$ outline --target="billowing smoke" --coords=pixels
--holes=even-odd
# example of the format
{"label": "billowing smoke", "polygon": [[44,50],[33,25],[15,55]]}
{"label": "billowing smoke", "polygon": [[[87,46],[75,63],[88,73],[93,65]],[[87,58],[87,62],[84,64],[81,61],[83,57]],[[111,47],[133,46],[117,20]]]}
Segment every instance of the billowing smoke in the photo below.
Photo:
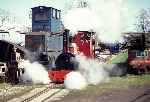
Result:
{"label": "billowing smoke", "polygon": [[[64,15],[63,19],[63,23],[66,28],[70,29],[73,34],[76,34],[74,33],[80,30],[82,31],[84,30],[88,31],[92,30],[95,31],[99,39],[104,42],[113,42],[118,41],[121,37],[121,29],[122,21],[121,23],[122,16],[121,16],[123,12],[122,4],[122,0],[87,0],[87,4],[88,6],[83,8],[77,7],[75,9],[75,7],[71,9]],[[76,2],[79,3],[81,2]]]}
{"label": "billowing smoke", "polygon": [[[88,85],[92,85],[90,84],[95,85],[96,85],[109,81],[109,76],[106,70],[104,69],[105,65],[104,63],[101,63],[97,61],[91,59],[87,59],[86,57],[81,55],[77,55],[76,58],[76,59],[79,63],[79,68],[78,72],[70,73],[66,76],[65,83],[66,87],[70,89],[82,89],[86,87]],[[84,84],[88,84],[86,85]]]}
{"label": "billowing smoke", "polygon": [[22,77],[23,82],[27,83],[25,82],[31,82],[35,84],[49,84],[50,80],[48,76],[48,73],[42,65],[37,62],[34,62],[32,63],[28,60],[26,60],[22,62],[21,65],[25,70],[24,75],[23,73]]}

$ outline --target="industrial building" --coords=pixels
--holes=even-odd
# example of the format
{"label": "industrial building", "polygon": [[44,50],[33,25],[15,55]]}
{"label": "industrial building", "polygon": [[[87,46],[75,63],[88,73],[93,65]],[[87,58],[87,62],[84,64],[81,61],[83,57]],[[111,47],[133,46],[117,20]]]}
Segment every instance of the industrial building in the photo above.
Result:
{"label": "industrial building", "polygon": [[22,73],[23,73],[23,69],[19,67],[19,66],[18,62],[19,64],[24,58],[25,52],[26,50],[24,48],[17,45],[13,43],[2,40],[0,40],[0,47],[1,51],[0,56],[0,61],[3,65],[4,68],[5,66],[5,74],[3,70],[1,70],[2,72],[0,72],[1,73],[3,72],[3,77],[4,75],[6,80],[5,81],[16,84],[17,83],[18,83],[20,79],[19,79]]}

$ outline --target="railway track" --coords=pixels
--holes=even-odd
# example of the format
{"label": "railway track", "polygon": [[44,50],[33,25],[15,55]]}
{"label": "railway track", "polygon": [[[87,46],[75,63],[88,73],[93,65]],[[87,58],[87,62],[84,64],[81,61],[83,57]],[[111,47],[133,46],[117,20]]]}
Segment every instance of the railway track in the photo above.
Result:
{"label": "railway track", "polygon": [[35,98],[47,92],[49,91],[47,90],[50,90],[48,87],[43,90],[39,92],[34,95],[23,100],[20,102],[29,102]]}
{"label": "railway track", "polygon": [[60,99],[64,94],[65,96],[68,92],[67,90],[63,88],[63,85],[49,85],[51,86],[46,86],[46,87],[39,89],[35,89],[31,91],[33,92],[30,92],[24,95],[17,98],[15,98],[11,100],[7,101],[10,102],[48,102],[54,99],[52,98],[53,96],[55,101],[55,97],[59,97],[60,95]]}

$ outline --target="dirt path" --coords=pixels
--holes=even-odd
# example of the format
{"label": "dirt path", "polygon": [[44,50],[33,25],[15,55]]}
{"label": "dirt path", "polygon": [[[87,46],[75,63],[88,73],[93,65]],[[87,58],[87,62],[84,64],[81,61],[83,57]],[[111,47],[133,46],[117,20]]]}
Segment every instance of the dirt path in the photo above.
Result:
{"label": "dirt path", "polygon": [[132,87],[128,89],[124,90],[126,89],[120,90],[115,90],[108,92],[106,92],[100,95],[100,94],[93,95],[92,93],[88,94],[90,93],[87,94],[86,92],[83,96],[83,94],[81,95],[77,95],[77,97],[72,95],[73,96],[66,96],[63,100],[59,101],[55,101],[58,102],[150,102],[150,85],[145,85],[141,87]]}

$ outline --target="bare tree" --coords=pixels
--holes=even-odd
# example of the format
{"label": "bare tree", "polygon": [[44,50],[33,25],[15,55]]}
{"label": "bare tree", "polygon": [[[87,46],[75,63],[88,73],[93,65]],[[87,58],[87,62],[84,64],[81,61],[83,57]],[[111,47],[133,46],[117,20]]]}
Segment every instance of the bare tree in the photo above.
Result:
{"label": "bare tree", "polygon": [[139,13],[137,17],[136,28],[137,31],[143,33],[145,33],[150,32],[150,9],[146,10],[147,9],[142,9]]}
{"label": "bare tree", "polygon": [[9,12],[6,11],[2,9],[0,9],[0,29],[1,29],[7,21],[8,23],[10,19],[9,18]]}

